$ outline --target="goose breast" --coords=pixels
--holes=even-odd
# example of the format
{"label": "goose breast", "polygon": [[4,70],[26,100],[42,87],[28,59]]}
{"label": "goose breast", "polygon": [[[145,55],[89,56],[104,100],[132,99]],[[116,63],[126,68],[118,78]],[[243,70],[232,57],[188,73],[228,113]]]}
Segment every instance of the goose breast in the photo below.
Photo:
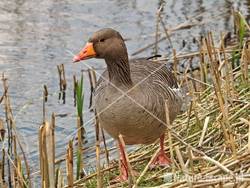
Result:
{"label": "goose breast", "polygon": [[124,87],[116,86],[108,81],[108,73],[106,69],[102,75],[97,84],[94,95],[95,106],[101,126],[113,137],[117,138],[119,134],[123,135],[126,144],[148,144],[153,142],[163,134],[166,129],[165,122],[166,124],[165,109],[165,101],[167,101],[169,112],[170,121],[172,122],[180,111],[182,102],[182,97],[179,95],[177,82],[170,70],[165,65],[147,60],[140,59],[130,61],[131,78],[133,83],[132,87]]}

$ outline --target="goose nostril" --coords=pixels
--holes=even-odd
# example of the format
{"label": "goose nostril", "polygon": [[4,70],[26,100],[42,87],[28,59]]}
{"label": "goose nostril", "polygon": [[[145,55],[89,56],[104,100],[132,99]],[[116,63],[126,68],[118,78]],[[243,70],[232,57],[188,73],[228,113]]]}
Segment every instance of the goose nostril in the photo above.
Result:
{"label": "goose nostril", "polygon": [[76,55],[73,57],[73,61],[74,63],[80,61],[80,56]]}

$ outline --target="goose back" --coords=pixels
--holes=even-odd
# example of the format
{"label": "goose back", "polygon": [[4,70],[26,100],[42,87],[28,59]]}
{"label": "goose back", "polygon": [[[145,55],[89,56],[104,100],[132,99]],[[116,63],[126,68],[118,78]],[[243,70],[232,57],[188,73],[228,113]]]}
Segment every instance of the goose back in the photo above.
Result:
{"label": "goose back", "polygon": [[94,94],[95,106],[99,119],[101,125],[112,137],[117,138],[119,134],[123,135],[126,144],[147,144],[153,142],[163,134],[166,129],[165,104],[166,100],[169,110],[169,117],[171,122],[175,119],[176,115],[180,112],[183,100],[179,90],[177,82],[173,74],[165,65],[145,59],[137,59],[133,60],[130,60],[130,68],[132,83],[131,87],[126,87],[122,85],[116,85],[108,81],[109,79],[108,71],[106,70],[99,79]]}

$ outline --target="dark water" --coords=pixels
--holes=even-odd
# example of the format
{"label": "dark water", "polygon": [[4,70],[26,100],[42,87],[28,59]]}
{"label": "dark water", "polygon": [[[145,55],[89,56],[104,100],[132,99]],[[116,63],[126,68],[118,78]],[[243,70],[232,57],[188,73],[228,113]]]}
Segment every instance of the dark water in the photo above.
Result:
{"label": "dark water", "polygon": [[[31,162],[32,174],[38,169],[38,131],[42,118],[42,102],[41,98],[44,84],[46,84],[50,94],[46,109],[48,119],[53,111],[57,114],[69,114],[65,117],[56,119],[57,156],[65,153],[66,143],[75,136],[76,124],[76,111],[73,105],[72,76],[81,74],[81,69],[87,69],[89,65],[99,69],[106,66],[101,60],[90,60],[84,63],[71,65],[72,53],[77,53],[94,31],[104,27],[111,27],[121,32],[124,38],[130,39],[126,42],[129,54],[154,41],[156,11],[159,5],[158,1],[146,0],[76,0],[72,1],[68,0],[0,0],[0,74],[5,73],[9,81],[9,89],[18,132],[26,153]],[[198,20],[206,22],[206,24],[175,32],[171,37],[174,47],[177,51],[188,52],[196,50],[198,45],[192,42],[193,38],[198,38],[209,30],[218,33],[230,30],[232,26],[231,8],[234,7],[241,10],[245,16],[249,16],[250,0],[237,0],[233,1],[225,0],[168,0],[163,13],[164,21],[169,28],[174,27],[197,15]],[[92,119],[93,115],[88,109],[89,99],[89,84],[87,75],[85,72],[85,95],[84,116],[88,142],[85,147],[93,146],[95,142],[94,128]],[[65,63],[66,77],[68,82],[66,94],[66,105],[58,100],[59,83],[56,65]],[[166,55],[170,53],[169,44],[165,41],[160,44],[160,53]],[[87,161],[92,159],[95,155],[93,150],[85,153]],[[153,48],[147,50],[137,56],[150,56]],[[5,117],[1,106],[0,119]],[[109,146],[114,146],[113,141],[108,139]],[[183,48],[183,39],[188,44]]]}

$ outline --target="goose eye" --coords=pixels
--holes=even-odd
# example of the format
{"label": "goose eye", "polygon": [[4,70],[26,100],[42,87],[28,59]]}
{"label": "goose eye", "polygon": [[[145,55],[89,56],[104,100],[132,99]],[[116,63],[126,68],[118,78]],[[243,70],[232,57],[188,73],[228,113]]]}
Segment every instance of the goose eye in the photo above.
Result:
{"label": "goose eye", "polygon": [[100,39],[99,42],[104,42],[106,40],[104,39]]}

